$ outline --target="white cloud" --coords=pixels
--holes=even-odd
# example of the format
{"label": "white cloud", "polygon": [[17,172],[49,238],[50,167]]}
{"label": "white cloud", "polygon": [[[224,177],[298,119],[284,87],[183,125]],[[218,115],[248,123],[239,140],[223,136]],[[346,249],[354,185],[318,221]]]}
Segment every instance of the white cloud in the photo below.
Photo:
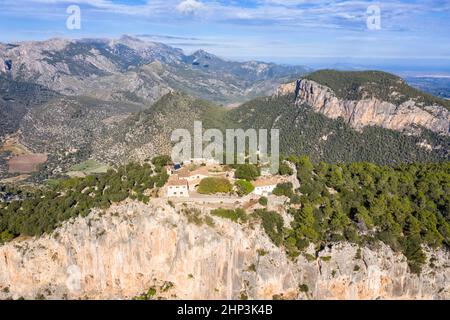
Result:
{"label": "white cloud", "polygon": [[196,0],[185,0],[180,3],[176,6],[177,11],[183,14],[187,14],[189,15],[196,14],[200,11],[204,10],[206,7],[204,4]]}
{"label": "white cloud", "polygon": [[[370,0],[254,0],[245,2],[253,5],[244,5],[238,1],[202,0],[148,0],[140,4],[134,4],[112,0],[23,0],[19,3],[15,0],[0,0],[6,3],[10,11],[14,12],[27,11],[27,3],[42,4],[50,10],[54,5],[69,4],[79,4],[92,11],[151,18],[163,20],[180,19],[180,15],[188,17],[201,15],[206,21],[235,24],[251,24],[299,27],[311,27],[356,29],[361,30],[365,28],[366,12],[369,5],[377,2]],[[379,1],[382,8],[383,30],[400,30],[409,29],[416,16],[435,11],[441,12],[450,10],[450,5],[441,5],[446,0],[429,0],[429,2],[412,2],[405,0]]]}

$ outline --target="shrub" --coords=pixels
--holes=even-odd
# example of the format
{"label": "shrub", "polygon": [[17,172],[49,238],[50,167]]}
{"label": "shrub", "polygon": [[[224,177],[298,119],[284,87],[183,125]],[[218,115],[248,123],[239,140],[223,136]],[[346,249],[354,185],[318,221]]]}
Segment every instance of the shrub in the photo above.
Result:
{"label": "shrub", "polygon": [[6,230],[0,233],[0,244],[4,243],[2,242],[7,242],[13,239],[14,237],[13,233],[12,235],[8,230]]}
{"label": "shrub", "polygon": [[358,248],[356,252],[355,259],[359,260],[362,259],[361,248]]}
{"label": "shrub", "polygon": [[188,223],[192,223],[199,226],[203,224],[204,222],[200,210],[196,208],[187,208],[182,211],[186,216],[188,220]]}
{"label": "shrub", "polygon": [[266,233],[269,237],[274,243],[275,245],[280,246],[283,240],[283,226],[284,222],[281,216],[277,213],[272,211],[268,211],[265,209],[261,209],[255,211],[256,216],[260,217],[262,221],[262,225]]}
{"label": "shrub", "polygon": [[257,270],[256,271],[256,266],[254,263],[250,265],[247,269],[247,271],[252,272],[256,272]]}
{"label": "shrub", "polygon": [[290,203],[293,204],[301,204],[302,200],[301,196],[297,194],[295,194],[290,197]]}
{"label": "shrub", "polygon": [[263,206],[267,206],[268,202],[268,198],[266,197],[261,197],[258,202],[259,202],[259,204]]}
{"label": "shrub", "polygon": [[409,236],[406,241],[406,246],[405,255],[408,260],[408,264],[410,269],[412,273],[420,274],[422,267],[426,260],[426,257],[421,246],[419,236]]}
{"label": "shrub", "polygon": [[171,159],[170,156],[165,155],[161,155],[154,158],[153,158],[151,162],[153,163],[157,172],[161,172],[163,167],[170,164],[171,163]]}
{"label": "shrub", "polygon": [[250,181],[255,180],[261,175],[260,170],[256,165],[250,164],[241,164],[236,166],[235,177],[238,179],[242,179]]}
{"label": "shrub", "polygon": [[308,293],[309,292],[309,288],[306,284],[303,284],[299,285],[299,291],[304,293]]}
{"label": "shrub", "polygon": [[224,218],[229,219],[235,222],[240,222],[242,223],[247,221],[248,217],[244,209],[239,208],[235,210],[218,208],[220,209],[211,210],[211,214],[220,217]]}
{"label": "shrub", "polygon": [[253,193],[254,188],[253,184],[246,180],[238,180],[235,182],[235,186],[237,190],[237,194],[240,196],[244,196],[250,194],[252,191]]}
{"label": "shrub", "polygon": [[262,257],[262,256],[266,256],[269,252],[263,249],[258,249],[257,251],[258,255]]}
{"label": "shrub", "polygon": [[147,293],[147,296],[152,297],[156,295],[156,289],[154,288],[150,288]]}

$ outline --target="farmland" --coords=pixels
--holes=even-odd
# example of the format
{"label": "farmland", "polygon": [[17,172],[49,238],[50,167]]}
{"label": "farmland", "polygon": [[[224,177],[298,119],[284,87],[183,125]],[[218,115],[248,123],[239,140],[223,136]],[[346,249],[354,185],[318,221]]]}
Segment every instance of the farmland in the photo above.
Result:
{"label": "farmland", "polygon": [[47,161],[48,157],[44,154],[29,154],[25,155],[21,155],[12,157],[8,161],[8,173],[19,173],[21,174],[30,173],[38,171],[39,166]]}

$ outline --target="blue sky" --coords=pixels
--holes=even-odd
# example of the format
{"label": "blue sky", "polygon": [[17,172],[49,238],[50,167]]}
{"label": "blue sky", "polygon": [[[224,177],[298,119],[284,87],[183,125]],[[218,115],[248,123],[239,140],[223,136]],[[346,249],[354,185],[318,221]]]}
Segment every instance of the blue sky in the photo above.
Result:
{"label": "blue sky", "polygon": [[[53,37],[79,38],[84,37],[118,37],[123,34],[138,35],[151,40],[165,42],[190,52],[200,48],[224,57],[241,60],[248,59],[270,60],[275,62],[298,63],[317,60],[328,60],[357,63],[367,63],[373,60],[384,61],[399,59],[411,61],[421,60],[450,61],[450,0],[409,1],[405,0],[377,1],[335,0],[230,0],[77,0],[0,0],[0,42],[47,39]],[[77,4],[81,9],[81,30],[70,30],[66,28],[67,6]],[[381,10],[381,30],[368,30],[366,21],[368,17],[367,10],[370,5],[377,5]]]}

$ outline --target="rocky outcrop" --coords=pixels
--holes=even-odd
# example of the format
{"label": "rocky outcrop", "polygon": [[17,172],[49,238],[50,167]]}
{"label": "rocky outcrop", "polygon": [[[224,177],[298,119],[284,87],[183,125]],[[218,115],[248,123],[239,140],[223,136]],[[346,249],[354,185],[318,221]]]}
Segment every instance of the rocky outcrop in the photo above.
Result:
{"label": "rocky outcrop", "polygon": [[300,82],[300,80],[296,80],[298,81],[286,83],[281,85],[277,88],[276,95],[279,96],[294,94],[297,99]]}
{"label": "rocky outcrop", "polygon": [[356,101],[347,100],[343,100],[337,97],[335,93],[329,88],[311,80],[304,79],[279,88],[279,94],[296,92],[296,102],[300,107],[304,104],[311,106],[315,111],[333,119],[342,118],[351,125],[354,129],[361,129],[367,126],[377,126],[398,131],[410,133],[420,133],[420,127],[428,129],[439,134],[450,135],[450,112],[442,106],[419,106],[415,101],[411,100],[405,102],[398,106],[391,103],[374,98],[369,98]]}
{"label": "rocky outcrop", "polygon": [[244,297],[259,299],[271,299],[276,297],[298,299],[450,299],[450,280],[449,256],[447,252],[437,251],[427,254],[433,257],[433,269],[426,265],[421,276],[409,273],[405,257],[380,244],[378,248],[362,248],[359,253],[357,247],[343,243],[327,248],[321,252],[317,258],[300,256],[295,262],[288,258],[283,250],[274,246],[257,224],[242,226],[227,220],[214,218],[214,223],[202,223],[203,219],[194,219],[198,224],[189,223],[186,214],[181,214],[179,208],[172,208],[162,199],[153,199],[148,206],[137,202],[127,202],[112,207],[106,212],[93,212],[86,218],[79,218],[64,224],[51,235],[36,239],[16,240],[0,247],[0,298],[14,297],[83,298],[100,299],[129,298],[155,287],[157,297],[191,299],[238,299]]}

